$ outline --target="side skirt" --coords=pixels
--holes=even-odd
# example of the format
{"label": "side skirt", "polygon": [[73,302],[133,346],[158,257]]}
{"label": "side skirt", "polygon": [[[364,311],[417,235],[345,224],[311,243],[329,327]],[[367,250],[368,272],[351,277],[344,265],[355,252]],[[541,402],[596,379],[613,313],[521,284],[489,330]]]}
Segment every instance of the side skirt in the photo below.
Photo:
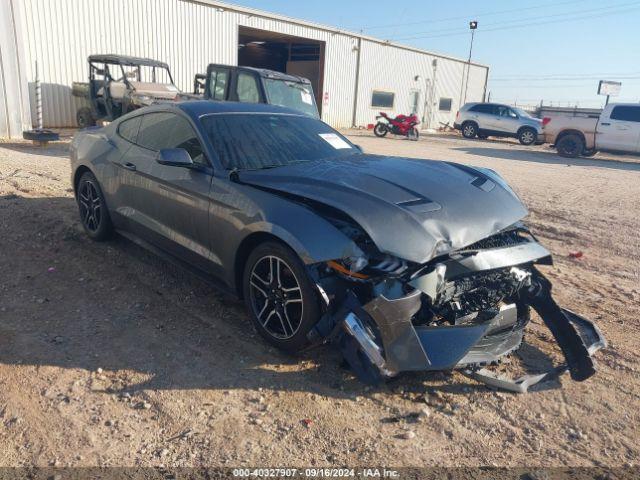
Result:
{"label": "side skirt", "polygon": [[118,234],[135,244],[161,258],[168,263],[185,270],[191,273],[207,283],[222,293],[230,297],[234,300],[239,300],[237,293],[223,282],[217,278],[191,264],[180,259],[168,252],[142,239],[136,235],[127,231],[117,230]]}

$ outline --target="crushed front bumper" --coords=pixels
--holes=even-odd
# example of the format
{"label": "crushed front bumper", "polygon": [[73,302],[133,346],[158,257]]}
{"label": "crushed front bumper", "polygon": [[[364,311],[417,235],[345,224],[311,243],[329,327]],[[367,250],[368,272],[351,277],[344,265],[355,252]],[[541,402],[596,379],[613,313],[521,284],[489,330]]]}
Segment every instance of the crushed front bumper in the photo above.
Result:
{"label": "crushed front bumper", "polygon": [[361,306],[354,294],[349,296],[338,316],[341,337],[339,343],[345,358],[356,375],[364,382],[375,383],[404,371],[450,370],[458,368],[477,379],[493,386],[518,392],[525,392],[528,387],[549,377],[568,370],[574,380],[584,381],[596,372],[592,356],[596,351],[606,346],[606,341],[597,327],[590,321],[556,304],[551,295],[551,284],[536,270],[535,281],[523,300],[538,313],[553,335],[565,356],[566,363],[544,374],[528,376],[513,380],[492,375],[484,366],[517,349],[521,344],[526,323],[522,321],[515,304],[503,306],[493,318],[479,323],[445,326],[421,326],[413,324],[412,319],[421,307],[422,291],[416,290],[403,297],[391,300],[381,295]]}

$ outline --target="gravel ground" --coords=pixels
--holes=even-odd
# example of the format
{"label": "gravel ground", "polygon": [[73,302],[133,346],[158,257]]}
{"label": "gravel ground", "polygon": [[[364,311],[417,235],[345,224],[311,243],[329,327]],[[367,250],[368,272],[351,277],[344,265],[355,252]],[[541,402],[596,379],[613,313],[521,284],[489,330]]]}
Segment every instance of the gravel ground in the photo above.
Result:
{"label": "gravel ground", "polygon": [[[495,392],[457,373],[408,374],[379,389],[365,388],[339,367],[339,357],[331,348],[321,348],[294,359],[270,348],[253,333],[242,305],[217,293],[209,284],[120,238],[102,244],[90,242],[81,231],[69,182],[68,141],[39,148],[22,142],[0,143],[0,466],[233,466],[386,465],[395,466],[629,466],[638,461],[639,391],[638,349],[640,284],[640,165],[637,158],[597,156],[591,159],[564,160],[544,147],[526,148],[509,142],[465,141],[458,137],[430,136],[414,142],[398,139],[377,139],[364,132],[349,133],[368,152],[447,160],[489,167],[503,175],[530,208],[528,223],[555,255],[556,265],[544,270],[554,283],[556,298],[564,305],[596,321],[611,345],[597,354],[599,374],[582,384],[565,377],[542,384],[526,395]],[[535,319],[522,351],[509,361],[547,367],[559,355],[544,327]],[[581,258],[571,258],[570,252],[583,252]]]}

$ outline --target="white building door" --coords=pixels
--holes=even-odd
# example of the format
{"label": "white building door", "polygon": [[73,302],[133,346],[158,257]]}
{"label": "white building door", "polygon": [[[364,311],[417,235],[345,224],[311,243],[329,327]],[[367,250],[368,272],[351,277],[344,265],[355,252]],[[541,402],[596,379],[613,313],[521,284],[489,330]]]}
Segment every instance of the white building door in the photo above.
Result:
{"label": "white building door", "polygon": [[416,114],[419,118],[420,102],[420,92],[421,91],[414,89],[410,91],[410,104],[411,114]]}

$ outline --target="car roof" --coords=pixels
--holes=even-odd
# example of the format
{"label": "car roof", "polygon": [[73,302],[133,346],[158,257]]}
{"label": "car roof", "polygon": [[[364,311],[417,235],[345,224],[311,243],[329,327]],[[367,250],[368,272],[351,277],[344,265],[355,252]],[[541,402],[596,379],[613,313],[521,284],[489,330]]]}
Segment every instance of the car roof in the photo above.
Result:
{"label": "car roof", "polygon": [[88,62],[98,62],[112,64],[117,64],[129,66],[136,66],[140,65],[145,66],[155,66],[169,69],[168,64],[152,59],[140,57],[112,54],[95,54],[88,57]]}
{"label": "car roof", "polygon": [[506,107],[511,108],[519,108],[508,105],[499,103],[491,102],[468,102],[463,105],[463,108],[470,108],[477,105],[489,105]]}
{"label": "car roof", "polygon": [[233,68],[239,70],[246,70],[256,72],[260,77],[293,82],[309,84],[312,83],[307,78],[295,75],[285,73],[269,69],[245,66],[237,66],[222,64],[208,64],[207,70],[214,68]]}
{"label": "car roof", "polygon": [[226,113],[262,113],[285,114],[291,114],[299,116],[307,116],[299,111],[274,105],[259,103],[247,103],[228,101],[198,100],[188,100],[175,103],[175,106],[194,118],[209,114]]}
{"label": "car roof", "polygon": [[634,107],[640,107],[640,103],[612,103],[614,102],[608,104],[608,105],[613,107],[617,106]]}

